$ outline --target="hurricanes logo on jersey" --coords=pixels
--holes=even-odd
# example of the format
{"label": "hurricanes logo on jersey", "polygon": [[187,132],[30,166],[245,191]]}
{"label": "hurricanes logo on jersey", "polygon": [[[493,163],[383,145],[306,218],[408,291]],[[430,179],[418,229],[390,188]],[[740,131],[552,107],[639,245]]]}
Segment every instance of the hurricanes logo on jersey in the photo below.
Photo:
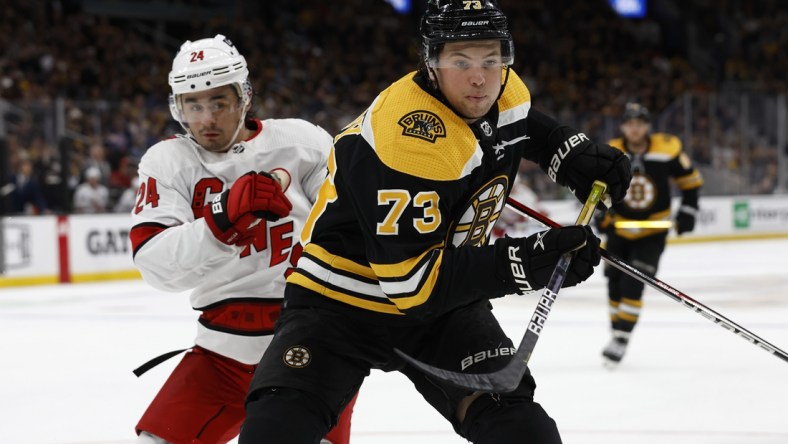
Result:
{"label": "hurricanes logo on jersey", "polygon": [[428,111],[421,110],[408,113],[397,122],[403,129],[402,135],[418,138],[433,143],[440,137],[446,137],[446,128],[442,120],[435,114]]}
{"label": "hurricanes logo on jersey", "polygon": [[655,184],[648,175],[640,173],[634,173],[632,179],[630,186],[624,200],[624,205],[631,209],[640,211],[649,209],[655,202],[657,193]]}
{"label": "hurricanes logo on jersey", "polygon": [[291,347],[287,349],[283,357],[285,364],[293,368],[302,368],[307,366],[311,361],[311,355],[310,351],[306,348],[300,345],[296,345]]}
{"label": "hurricanes logo on jersey", "polygon": [[495,178],[483,186],[469,199],[467,208],[461,212],[461,216],[454,229],[450,231],[450,240],[454,246],[482,246],[488,243],[493,226],[499,217],[504,207],[506,194],[508,187],[508,177],[503,175]]}

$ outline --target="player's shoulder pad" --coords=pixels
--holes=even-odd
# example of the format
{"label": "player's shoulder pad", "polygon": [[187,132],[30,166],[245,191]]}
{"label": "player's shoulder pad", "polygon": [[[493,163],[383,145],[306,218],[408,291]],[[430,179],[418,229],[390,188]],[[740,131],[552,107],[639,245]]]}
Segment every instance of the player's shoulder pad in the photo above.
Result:
{"label": "player's shoulder pad", "polygon": [[[460,117],[437,99],[419,87],[413,79],[415,73],[410,73],[381,92],[362,117],[359,127],[355,130],[372,149],[383,164],[394,170],[424,179],[448,181],[456,180],[466,175],[481,162],[481,150],[471,129]],[[341,148],[338,142],[336,151],[339,157]]]}
{"label": "player's shoulder pad", "polygon": [[[498,127],[504,126],[526,118],[531,105],[531,99],[530,92],[525,84],[512,68],[510,69],[508,78],[502,95],[498,100],[498,108],[499,112]],[[504,72],[503,76],[507,75]]]}
{"label": "player's shoulder pad", "polygon": [[623,152],[625,152],[624,143],[623,138],[620,137],[609,140],[608,143],[609,145]]}
{"label": "player's shoulder pad", "polygon": [[278,142],[289,147],[296,147],[304,150],[321,152],[324,157],[332,143],[332,138],[330,134],[321,127],[303,119],[291,118],[284,119],[266,119],[263,123],[263,137]]}
{"label": "player's shoulder pad", "polygon": [[651,141],[648,153],[671,159],[675,158],[681,154],[682,148],[681,142],[679,138],[673,135],[665,133],[653,133],[651,136]]}
{"label": "player's shoulder pad", "polygon": [[141,158],[138,168],[141,173],[146,175],[155,177],[159,180],[166,180],[174,176],[176,172],[187,166],[200,162],[199,157],[196,151],[199,147],[185,135],[179,135],[161,141],[149,148]]}

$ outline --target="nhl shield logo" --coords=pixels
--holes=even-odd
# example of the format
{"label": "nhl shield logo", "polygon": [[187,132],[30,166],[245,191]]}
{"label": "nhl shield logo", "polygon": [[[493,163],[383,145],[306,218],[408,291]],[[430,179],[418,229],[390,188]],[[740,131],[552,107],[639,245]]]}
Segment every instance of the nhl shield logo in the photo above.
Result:
{"label": "nhl shield logo", "polygon": [[298,344],[287,349],[283,356],[284,363],[290,367],[295,368],[302,368],[308,366],[311,361],[311,352],[306,348]]}
{"label": "nhl shield logo", "polygon": [[431,112],[423,110],[417,110],[409,113],[401,118],[398,123],[403,129],[402,135],[418,138],[433,143],[440,137],[446,137],[446,128],[442,120],[435,114]]}

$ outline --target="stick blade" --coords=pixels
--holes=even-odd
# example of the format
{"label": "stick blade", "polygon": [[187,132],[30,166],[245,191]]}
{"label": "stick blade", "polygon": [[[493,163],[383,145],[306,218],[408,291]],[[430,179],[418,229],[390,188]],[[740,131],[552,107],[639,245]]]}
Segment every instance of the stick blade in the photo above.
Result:
{"label": "stick blade", "polygon": [[523,376],[527,368],[525,365],[516,365],[516,355],[503,369],[490,373],[463,373],[450,371],[432,366],[409,356],[400,350],[395,348],[394,351],[407,362],[422,372],[430,376],[451,384],[457,387],[480,392],[497,393],[504,393],[513,391],[518,387]]}

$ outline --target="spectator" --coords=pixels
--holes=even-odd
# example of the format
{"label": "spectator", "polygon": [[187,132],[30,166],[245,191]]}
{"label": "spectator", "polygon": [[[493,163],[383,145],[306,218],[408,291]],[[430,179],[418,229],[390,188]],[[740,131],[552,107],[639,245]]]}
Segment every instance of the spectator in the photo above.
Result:
{"label": "spectator", "polygon": [[130,213],[136,204],[136,198],[139,185],[139,177],[135,176],[131,181],[130,186],[123,191],[114,207],[114,212],[119,213]]}
{"label": "spectator", "polygon": [[104,185],[108,184],[112,171],[109,163],[105,158],[105,149],[100,143],[95,143],[90,146],[88,156],[83,165],[83,171],[85,172],[91,168],[95,168],[99,170],[100,174],[100,182]]}
{"label": "spectator", "polygon": [[9,186],[12,204],[11,212],[19,214],[40,214],[48,209],[38,180],[33,173],[33,164],[30,160],[25,158],[19,161],[17,172],[12,177]]}
{"label": "spectator", "polygon": [[109,193],[107,187],[100,183],[101,173],[99,169],[95,167],[90,167],[85,172],[85,177],[86,181],[78,186],[74,195],[74,211],[77,213],[99,213],[107,211],[109,200]]}

